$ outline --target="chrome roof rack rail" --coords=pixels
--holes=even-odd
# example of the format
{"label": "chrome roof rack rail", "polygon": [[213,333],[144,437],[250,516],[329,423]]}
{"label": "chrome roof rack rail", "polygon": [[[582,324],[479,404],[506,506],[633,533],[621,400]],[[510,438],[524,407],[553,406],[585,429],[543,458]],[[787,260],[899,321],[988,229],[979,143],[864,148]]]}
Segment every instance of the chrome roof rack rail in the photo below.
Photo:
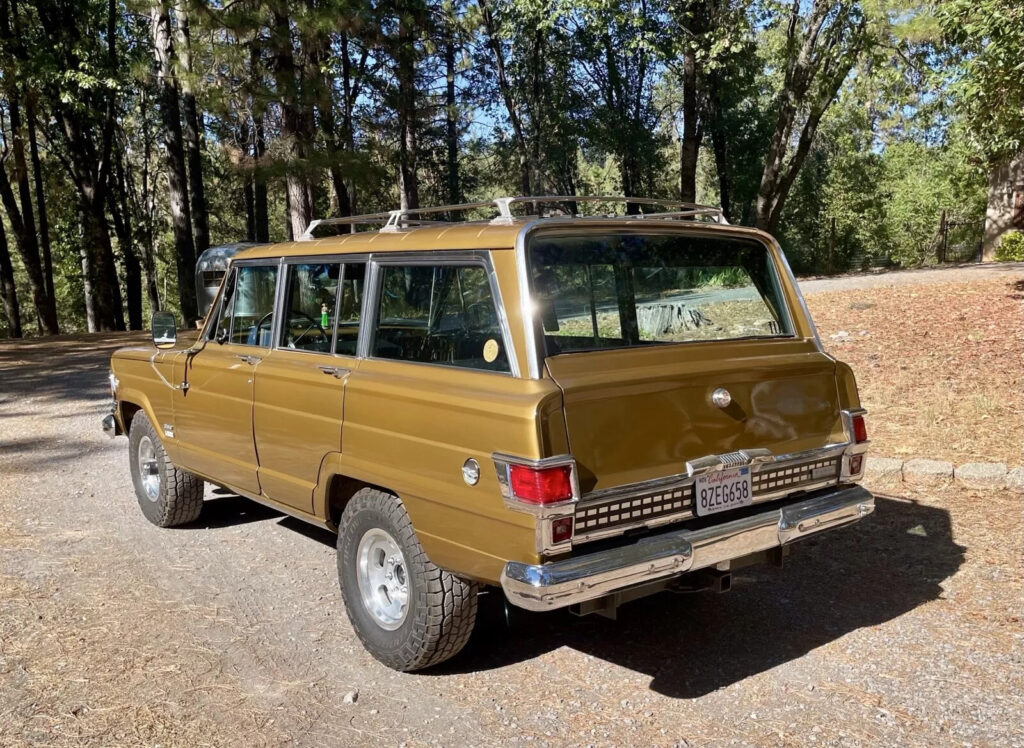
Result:
{"label": "chrome roof rack rail", "polygon": [[[630,214],[618,217],[632,220],[657,219],[657,220],[708,217],[721,224],[728,223],[721,208],[707,205],[662,199],[598,195],[573,196],[561,195],[499,197],[484,201],[420,208],[397,209],[381,213],[313,220],[299,240],[304,241],[316,238],[314,231],[321,226],[341,225],[382,224],[381,232],[393,232],[418,226],[435,225],[448,222],[414,219],[409,217],[474,210],[485,208],[496,210],[498,215],[489,222],[500,225],[513,223],[516,219],[512,212],[512,206],[517,204],[566,203],[622,203],[643,206],[647,205],[676,209],[658,212]],[[571,214],[563,217],[575,217]]]}

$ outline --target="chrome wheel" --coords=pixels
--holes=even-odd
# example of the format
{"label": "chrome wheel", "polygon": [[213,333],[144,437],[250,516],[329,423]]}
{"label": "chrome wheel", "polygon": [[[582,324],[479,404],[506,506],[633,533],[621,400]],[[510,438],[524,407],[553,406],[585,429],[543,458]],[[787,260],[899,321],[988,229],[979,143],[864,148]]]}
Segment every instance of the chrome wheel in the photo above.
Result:
{"label": "chrome wheel", "polygon": [[367,531],[360,539],[356,554],[356,574],[361,600],[366,610],[371,614],[378,625],[387,630],[395,630],[401,626],[408,612],[409,589],[406,560],[398,544],[388,532],[378,528],[374,528]]}
{"label": "chrome wheel", "polygon": [[147,498],[154,502],[158,500],[161,480],[159,462],[153,441],[148,435],[144,435],[139,441],[137,453],[140,481]]}

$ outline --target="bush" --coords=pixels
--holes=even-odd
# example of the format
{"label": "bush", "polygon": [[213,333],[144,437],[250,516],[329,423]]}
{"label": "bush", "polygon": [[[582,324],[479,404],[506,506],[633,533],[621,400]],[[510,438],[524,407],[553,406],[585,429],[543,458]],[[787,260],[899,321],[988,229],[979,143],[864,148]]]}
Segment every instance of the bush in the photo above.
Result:
{"label": "bush", "polygon": [[997,248],[995,257],[997,261],[1024,261],[1024,233],[1017,231],[1012,231],[1004,234],[998,247]]}

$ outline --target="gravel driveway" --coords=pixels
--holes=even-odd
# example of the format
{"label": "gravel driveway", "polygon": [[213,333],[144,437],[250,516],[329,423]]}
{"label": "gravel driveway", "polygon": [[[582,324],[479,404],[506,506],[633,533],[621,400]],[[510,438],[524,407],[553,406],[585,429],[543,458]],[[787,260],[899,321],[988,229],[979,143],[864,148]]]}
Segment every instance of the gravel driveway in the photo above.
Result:
{"label": "gravel driveway", "polygon": [[1024,745],[1024,657],[1021,646],[1021,498],[1008,492],[970,494],[954,489],[879,497],[877,513],[863,523],[802,544],[784,569],[744,573],[726,595],[659,596],[622,608],[618,620],[504,612],[498,596],[489,594],[470,649],[439,670],[419,675],[396,675],[363,652],[341,608],[331,536],[244,500],[210,490],[201,520],[189,528],[162,531],[144,521],[131,490],[125,439],[110,441],[98,429],[106,394],[106,358],[127,336],[83,336],[55,341],[0,344],[0,745],[484,745],[515,742],[558,745],[795,744]]}

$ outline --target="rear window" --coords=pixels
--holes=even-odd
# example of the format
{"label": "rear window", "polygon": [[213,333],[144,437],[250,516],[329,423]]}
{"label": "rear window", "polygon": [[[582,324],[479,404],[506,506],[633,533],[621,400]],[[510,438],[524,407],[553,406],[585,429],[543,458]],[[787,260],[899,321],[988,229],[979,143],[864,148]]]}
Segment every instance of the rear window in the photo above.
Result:
{"label": "rear window", "polygon": [[657,344],[792,336],[792,331],[771,257],[763,244],[753,241],[666,234],[619,233],[578,235],[536,236],[529,250],[533,294],[548,354],[606,348],[632,347]]}

